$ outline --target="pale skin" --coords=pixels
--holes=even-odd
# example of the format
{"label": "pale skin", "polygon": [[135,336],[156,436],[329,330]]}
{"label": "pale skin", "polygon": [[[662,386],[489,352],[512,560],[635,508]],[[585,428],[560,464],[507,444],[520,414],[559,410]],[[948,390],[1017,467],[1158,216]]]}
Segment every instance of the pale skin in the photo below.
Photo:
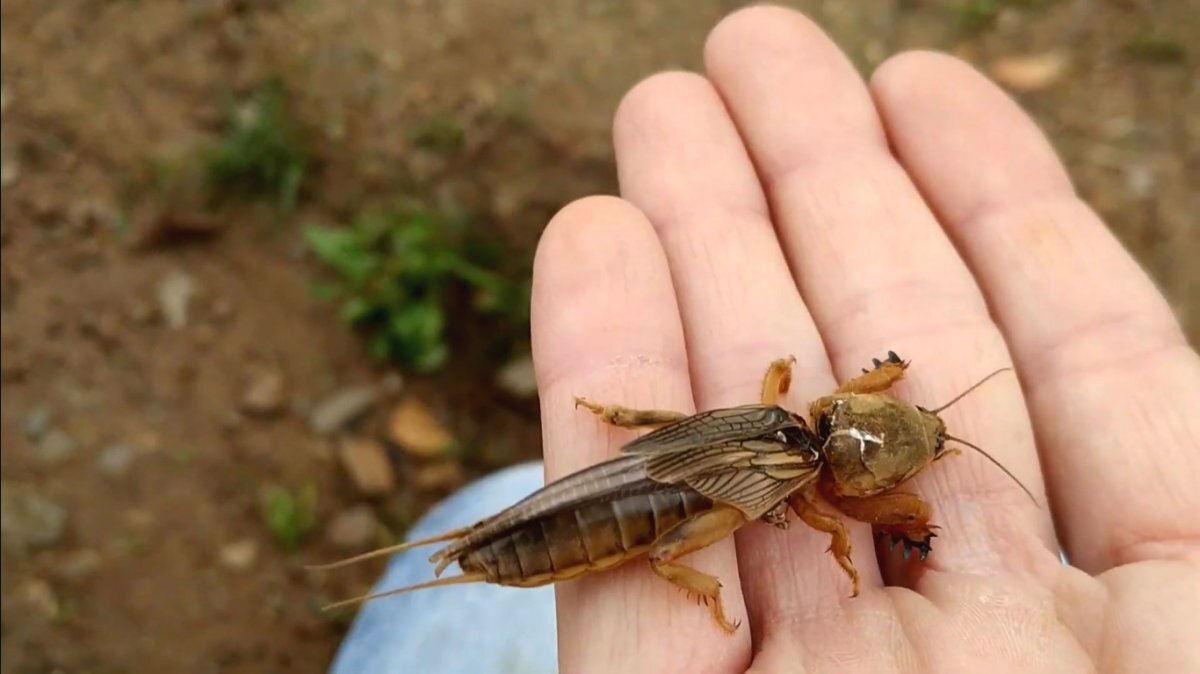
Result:
{"label": "pale skin", "polygon": [[[892,348],[913,363],[894,394],[932,409],[997,367],[1015,367],[942,414],[951,432],[984,447],[1035,492],[1038,508],[1007,477],[970,452],[939,461],[904,487],[927,501],[940,534],[923,565],[875,546],[868,525],[845,520],[862,591],[852,599],[848,578],[826,551],[831,537],[795,523],[785,530],[754,521],[699,552],[669,561],[720,579],[726,618],[742,626],[731,635],[645,564],[632,564],[557,586],[561,672],[1200,672],[1200,648],[1194,638],[1200,605],[1200,362],[1158,291],[1091,210],[1077,198],[1062,166],[1026,114],[984,77],[947,55],[899,54],[864,82],[820,29],[798,14],[768,7],[737,12],[716,27],[705,44],[705,74],[668,73],[649,78],[626,95],[613,122],[622,198],[585,198],[560,211],[543,235],[535,263],[533,329],[548,477],[555,478],[613,455],[635,432],[602,423],[573,405],[576,396],[637,409],[687,412],[756,402],[761,396],[763,366],[784,354],[797,356],[790,391],[779,403],[795,411],[854,377],[869,360]],[[1060,547],[1073,566],[1059,564]]]}

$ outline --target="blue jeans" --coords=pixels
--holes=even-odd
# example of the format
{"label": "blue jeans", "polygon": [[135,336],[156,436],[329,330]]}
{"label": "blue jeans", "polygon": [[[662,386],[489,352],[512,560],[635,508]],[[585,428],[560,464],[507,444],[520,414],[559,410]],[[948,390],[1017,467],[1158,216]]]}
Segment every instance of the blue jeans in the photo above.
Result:
{"label": "blue jeans", "polygon": [[[430,589],[371,602],[363,607],[337,654],[330,670],[332,674],[370,674],[386,672],[508,674],[547,674],[558,671],[554,597],[552,586],[529,589],[506,588],[487,584],[472,584]],[[409,533],[410,541],[474,523],[509,506],[543,486],[542,464],[527,463],[504,470],[470,484],[434,507]],[[373,591],[382,591],[432,579],[432,566],[427,560],[435,547],[413,550],[395,555]]]}

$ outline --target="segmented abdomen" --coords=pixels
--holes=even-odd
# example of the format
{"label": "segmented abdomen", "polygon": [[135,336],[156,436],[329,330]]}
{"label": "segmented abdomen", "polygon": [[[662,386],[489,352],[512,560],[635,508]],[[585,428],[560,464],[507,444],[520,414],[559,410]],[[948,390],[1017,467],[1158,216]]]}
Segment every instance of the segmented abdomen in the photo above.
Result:
{"label": "segmented abdomen", "polygon": [[465,552],[458,561],[465,573],[484,572],[487,582],[524,587],[541,585],[578,576],[588,571],[613,567],[644,552],[657,540],[683,520],[713,508],[711,500],[686,487],[654,484],[650,490],[591,502],[546,515],[520,525]]}

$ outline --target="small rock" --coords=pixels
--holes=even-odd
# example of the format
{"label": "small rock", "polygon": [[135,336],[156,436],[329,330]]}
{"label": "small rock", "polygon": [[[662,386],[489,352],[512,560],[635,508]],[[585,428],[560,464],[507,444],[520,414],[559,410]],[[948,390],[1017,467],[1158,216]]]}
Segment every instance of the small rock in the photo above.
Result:
{"label": "small rock", "polygon": [[276,415],[283,410],[285,402],[284,397],[284,379],[282,373],[273,368],[265,368],[255,372],[247,386],[241,402],[242,410],[251,415],[263,417]]}
{"label": "small rock", "polygon": [[1128,191],[1135,197],[1141,199],[1149,198],[1154,192],[1157,182],[1157,178],[1152,167],[1144,163],[1135,163],[1127,165],[1124,169],[1125,184]]}
{"label": "small rock", "polygon": [[389,439],[394,442],[411,455],[422,458],[431,458],[443,455],[454,444],[454,437],[434,417],[429,407],[419,400],[410,396],[398,404],[389,417],[388,428]]}
{"label": "small rock", "polygon": [[75,583],[83,582],[92,576],[99,567],[102,561],[101,555],[97,551],[90,549],[82,549],[71,552],[58,566],[58,576],[64,580]]}
{"label": "small rock", "polygon": [[135,457],[135,452],[130,445],[123,443],[114,443],[104,448],[96,457],[97,468],[106,475],[112,477],[119,477],[127,473]]}
{"label": "small rock", "polygon": [[55,428],[46,431],[36,444],[35,449],[38,460],[45,464],[50,465],[61,463],[70,458],[76,451],[78,444],[70,435],[60,429]]}
{"label": "small rock", "polygon": [[527,355],[513,360],[508,363],[497,373],[496,384],[503,390],[515,396],[522,397],[531,397],[537,393],[537,388],[532,357]]}
{"label": "small rock", "polygon": [[23,420],[22,427],[24,433],[30,440],[37,440],[47,431],[53,418],[52,411],[45,405],[36,407],[28,412]]}
{"label": "small rock", "polygon": [[418,467],[413,471],[411,478],[412,484],[421,490],[438,491],[449,491],[461,485],[465,480],[465,474],[461,466],[457,461],[445,460]]}
{"label": "small rock", "polygon": [[12,545],[19,549],[24,548],[50,547],[60,541],[66,527],[68,513],[65,507],[41,495],[27,487],[14,484],[5,484],[0,490],[0,529],[5,547]]}
{"label": "small rock", "polygon": [[364,549],[375,541],[379,524],[373,509],[366,505],[359,504],[346,509],[333,516],[325,530],[326,540],[332,545],[339,548],[350,550]]}
{"label": "small rock", "polygon": [[404,384],[404,379],[399,373],[393,372],[389,372],[380,378],[379,387],[379,391],[386,395],[393,396],[398,394],[403,390]]}
{"label": "small rock", "polygon": [[220,322],[225,322],[232,318],[235,312],[235,308],[233,303],[228,297],[221,297],[214,300],[211,309],[211,313],[213,320]]}
{"label": "small rock", "polygon": [[257,557],[257,543],[251,539],[245,539],[227,545],[221,548],[218,554],[220,563],[225,567],[234,571],[245,571],[253,565]]}
{"label": "small rock", "polygon": [[35,578],[24,583],[19,587],[18,597],[31,613],[43,620],[52,620],[60,616],[60,604],[50,584],[40,579]]}
{"label": "small rock", "polygon": [[155,308],[148,303],[140,300],[134,300],[130,305],[128,309],[128,317],[134,323],[143,325],[151,323],[155,317]]}
{"label": "small rock", "polygon": [[0,188],[9,188],[19,180],[21,173],[20,163],[14,158],[6,158],[0,161]]}
{"label": "small rock", "polygon": [[196,291],[195,283],[191,276],[180,270],[176,269],[168,273],[160,282],[157,289],[157,297],[161,312],[168,326],[173,329],[181,329],[187,325],[189,304]]}
{"label": "small rock", "polygon": [[1057,82],[1065,72],[1069,61],[1066,51],[1055,50],[1038,54],[1005,57],[994,62],[991,69],[991,74],[997,81],[1011,89],[1018,91],[1034,91],[1043,89]]}
{"label": "small rock", "polygon": [[315,432],[322,435],[329,435],[341,430],[368,411],[374,404],[377,398],[377,393],[374,387],[364,385],[341,389],[318,403],[309,414],[309,426]]}
{"label": "small rock", "polygon": [[121,327],[119,318],[113,312],[105,312],[98,315],[85,315],[80,318],[79,327],[82,334],[87,337],[94,339],[104,346],[111,346],[119,343]]}
{"label": "small rock", "polygon": [[196,344],[200,349],[205,350],[209,349],[218,341],[220,334],[216,328],[210,324],[203,323],[196,326],[193,332],[194,339]]}
{"label": "small rock", "polygon": [[342,442],[339,448],[339,457],[343,466],[358,490],[364,495],[375,496],[391,493],[396,485],[396,476],[392,465],[382,444],[371,439],[351,438]]}

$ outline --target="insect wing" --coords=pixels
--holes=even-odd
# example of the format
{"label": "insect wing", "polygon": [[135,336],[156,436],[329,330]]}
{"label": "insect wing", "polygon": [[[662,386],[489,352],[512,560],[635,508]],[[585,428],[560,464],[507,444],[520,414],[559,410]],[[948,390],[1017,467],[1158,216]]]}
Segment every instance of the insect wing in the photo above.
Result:
{"label": "insect wing", "polygon": [[473,526],[468,533],[436,554],[435,559],[453,557],[460,552],[507,530],[551,513],[574,507],[584,502],[619,494],[651,489],[655,483],[647,478],[641,457],[626,456],[613,459],[583,469],[552,482],[513,505]]}
{"label": "insect wing", "polygon": [[665,426],[634,440],[623,447],[621,453],[644,455],[665,454],[687,451],[709,446],[721,446],[763,436],[781,430],[799,425],[796,418],[784,409],[774,406],[749,405],[738,407],[712,410],[699,413]]}
{"label": "insect wing", "polygon": [[818,465],[806,473],[790,479],[778,479],[767,473],[756,469],[730,468],[712,472],[689,479],[687,483],[691,488],[713,500],[733,506],[742,511],[748,519],[758,519],[778,503],[795,491],[817,477],[819,470]]}

